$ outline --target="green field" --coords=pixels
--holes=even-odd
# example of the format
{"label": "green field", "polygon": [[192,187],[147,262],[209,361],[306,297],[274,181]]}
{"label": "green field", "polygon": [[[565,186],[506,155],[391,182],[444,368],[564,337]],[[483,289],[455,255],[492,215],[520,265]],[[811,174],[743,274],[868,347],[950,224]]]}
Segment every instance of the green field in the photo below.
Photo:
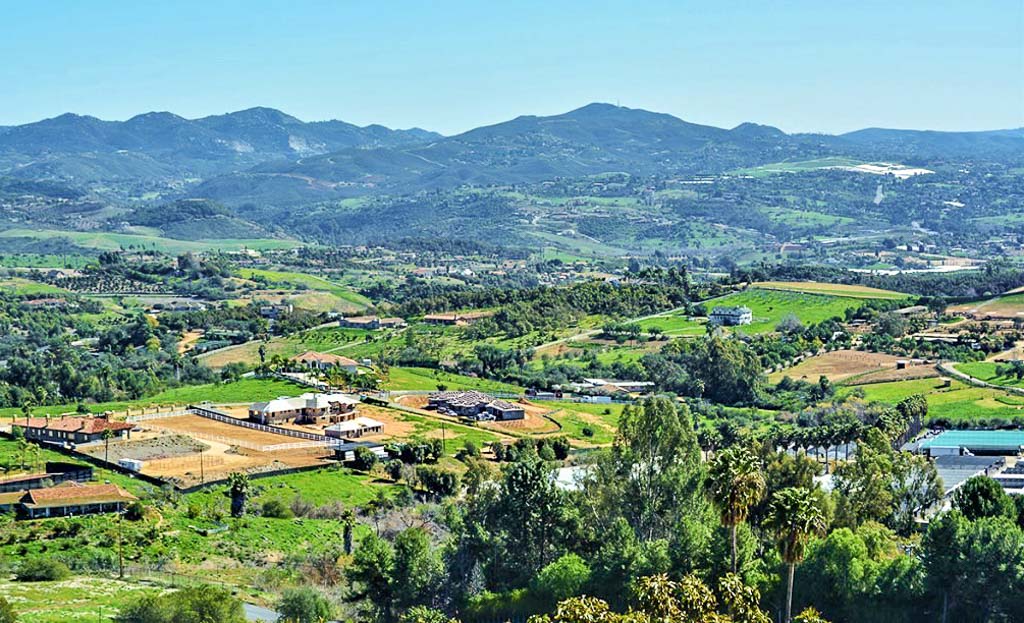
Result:
{"label": "green field", "polygon": [[261,278],[273,285],[290,289],[304,289],[327,292],[350,304],[354,310],[365,309],[373,304],[369,299],[346,287],[318,276],[298,272],[265,270],[245,268],[240,270],[239,275],[246,279]]}
{"label": "green field", "polygon": [[979,362],[958,363],[954,365],[955,369],[968,375],[994,385],[1008,386],[1013,387],[1024,387],[1024,380],[1018,379],[1012,375],[998,375],[997,368],[1001,365],[994,362],[983,361]]}
{"label": "green field", "polygon": [[[619,419],[625,406],[621,404],[601,404],[579,403],[559,401],[537,401],[536,403],[550,408],[556,411],[549,416],[562,426],[561,433],[574,440],[588,444],[609,444],[614,440]],[[585,428],[589,428],[593,434],[589,436],[583,433]]]}
{"label": "green field", "polygon": [[751,286],[767,289],[792,291],[833,296],[869,299],[878,299],[893,300],[909,298],[907,294],[899,292],[857,285],[836,284],[813,282],[788,282],[771,281],[767,282],[756,282]]}
{"label": "green field", "polygon": [[133,597],[158,590],[150,586],[112,579],[93,577],[73,577],[63,581],[30,583],[7,581],[0,581],[0,594],[9,601],[18,613],[18,623],[66,623],[70,621],[112,621],[122,605]]}
{"label": "green field", "polygon": [[844,157],[825,157],[816,159],[800,161],[785,161],[734,171],[733,174],[750,175],[758,177],[786,173],[796,173],[841,166],[856,166],[864,162]]}
{"label": "green field", "polygon": [[85,232],[49,230],[11,229],[0,232],[0,238],[28,238],[43,239],[66,238],[78,246],[109,251],[115,251],[123,248],[150,249],[172,254],[188,252],[221,251],[240,251],[245,249],[264,250],[293,248],[301,245],[298,241],[278,239],[228,239],[206,240],[181,240],[154,236],[100,232]]}
{"label": "green field", "polygon": [[427,368],[405,367],[391,367],[388,373],[388,380],[384,388],[394,391],[432,391],[437,390],[437,385],[442,384],[451,390],[465,390],[472,389],[488,392],[515,393],[523,393],[523,388],[518,386],[502,382],[460,375]]}
{"label": "green field", "polygon": [[[954,422],[973,422],[983,419],[997,418],[1010,419],[1024,416],[1024,397],[1013,396],[999,390],[975,387],[953,380],[948,387],[944,387],[946,380],[938,378],[923,379],[863,385],[856,388],[863,390],[866,400],[894,404],[905,398],[914,394],[924,394],[929,406],[928,418],[944,418]],[[845,388],[839,391],[844,394],[854,390]]]}
{"label": "green field", "polygon": [[0,290],[9,291],[16,294],[27,295],[43,295],[67,293],[67,290],[48,284],[42,283],[19,277],[7,277],[0,280]]}
{"label": "green field", "polygon": [[264,343],[256,340],[239,345],[202,354],[197,357],[207,365],[216,369],[235,362],[255,365],[259,363],[259,348],[262,343],[265,347],[267,359],[277,355],[288,358],[309,350],[328,353],[334,353],[354,358],[362,356],[356,353],[357,347],[364,344],[368,337],[372,339],[381,339],[388,335],[384,332],[375,332],[359,329],[341,328],[334,326],[314,329],[285,337],[277,336]]}
{"label": "green field", "polygon": [[[753,311],[753,323],[733,329],[748,334],[756,334],[774,331],[779,322],[789,314],[794,314],[805,324],[815,324],[834,317],[843,317],[846,309],[859,307],[864,302],[861,298],[754,288],[749,289],[704,302],[709,312],[716,306],[747,306]],[[704,320],[689,319],[682,315],[669,315],[647,319],[639,323],[644,329],[659,327],[669,336],[702,335],[705,331]]]}
{"label": "green field", "polygon": [[[123,411],[128,408],[138,408],[155,405],[180,405],[208,401],[216,404],[245,403],[267,400],[281,396],[294,396],[310,390],[305,387],[285,380],[268,378],[246,378],[234,382],[184,386],[170,389],[139,400],[88,404],[84,405],[93,413],[101,413],[107,411]],[[38,416],[49,414],[53,415],[74,412],[77,404],[63,404],[33,407],[33,415]],[[0,417],[21,416],[20,408],[0,408]]]}

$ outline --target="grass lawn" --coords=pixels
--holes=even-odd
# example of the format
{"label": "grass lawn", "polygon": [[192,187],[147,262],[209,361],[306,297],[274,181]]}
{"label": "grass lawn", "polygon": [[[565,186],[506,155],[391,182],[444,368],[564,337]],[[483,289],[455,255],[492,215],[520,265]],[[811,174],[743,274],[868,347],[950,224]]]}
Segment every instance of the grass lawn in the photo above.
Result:
{"label": "grass lawn", "polygon": [[[975,387],[953,380],[948,387],[944,387],[945,379],[923,379],[863,385],[858,387],[864,391],[866,400],[894,404],[913,394],[924,394],[929,406],[928,418],[945,418],[953,422],[970,422],[982,419],[997,418],[1010,419],[1024,416],[1024,398],[1010,395],[999,390]],[[843,388],[841,392],[846,393],[853,390]]]}
{"label": "grass lawn", "polygon": [[[846,309],[862,305],[862,298],[811,293],[761,289],[753,287],[749,289],[704,302],[709,312],[716,306],[747,306],[752,310],[754,319],[751,324],[732,329],[747,334],[760,334],[774,331],[780,320],[790,314],[794,314],[805,324],[818,323],[837,316],[842,318]],[[668,335],[676,336],[691,335],[700,335],[705,332],[704,319],[689,320],[685,315],[669,315],[645,320],[639,323],[645,329],[655,326],[660,328]]]}
{"label": "grass lawn", "polygon": [[444,439],[446,454],[453,454],[464,445],[465,441],[473,441],[478,447],[503,438],[499,435],[479,427],[445,421],[442,432],[442,421],[436,418],[392,409],[391,416],[397,421],[411,426],[410,430],[395,438],[408,439],[416,437]]}
{"label": "grass lawn", "polygon": [[954,366],[957,370],[976,378],[992,384],[1005,386],[1020,387],[1024,387],[1024,380],[1020,379],[1013,375],[998,375],[997,368],[1000,364],[993,362],[982,361],[978,362],[959,363]]}
{"label": "grass lawn", "polygon": [[[621,404],[598,404],[557,401],[539,401],[535,402],[557,411],[549,415],[563,427],[561,433],[574,440],[587,444],[610,444],[614,439],[619,419],[625,406]],[[583,428],[588,428],[594,433],[590,436],[584,435]]]}
{"label": "grass lawn", "polygon": [[152,587],[114,579],[80,576],[57,582],[16,582],[0,581],[0,594],[11,603],[18,615],[18,623],[67,623],[73,621],[112,621],[122,605],[133,597],[160,590]]}
{"label": "grass lawn", "polygon": [[491,380],[460,375],[427,368],[407,367],[392,367],[389,371],[389,379],[386,385],[386,389],[394,391],[436,391],[438,383],[445,385],[451,390],[464,390],[473,389],[486,392],[515,393],[523,393],[523,388],[515,385]]}

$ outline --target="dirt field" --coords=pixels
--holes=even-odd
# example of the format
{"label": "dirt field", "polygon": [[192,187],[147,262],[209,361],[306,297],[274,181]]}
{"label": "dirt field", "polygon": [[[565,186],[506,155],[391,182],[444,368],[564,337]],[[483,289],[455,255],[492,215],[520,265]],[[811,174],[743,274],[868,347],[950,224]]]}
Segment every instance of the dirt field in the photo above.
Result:
{"label": "dirt field", "polygon": [[902,358],[892,355],[851,350],[838,350],[804,360],[795,366],[769,376],[770,382],[777,383],[785,376],[798,380],[816,382],[820,376],[825,376],[833,383],[860,376],[885,371],[904,373],[915,372],[909,376],[925,375],[930,366],[913,366],[904,370],[896,371],[896,361]]}
{"label": "dirt field", "polygon": [[[185,486],[199,482],[202,472],[207,480],[222,478],[234,471],[255,472],[318,464],[332,452],[322,447],[289,449],[266,452],[259,450],[266,446],[302,442],[298,439],[244,428],[196,416],[188,415],[151,420],[140,424],[141,431],[132,435],[138,440],[138,448],[153,449],[148,460],[139,455],[130,457],[145,460],[142,472],[148,475],[178,479]],[[155,451],[162,448],[165,452],[162,457]],[[180,443],[171,443],[168,439],[178,439]],[[199,455],[199,447],[207,448]]]}
{"label": "dirt field", "polygon": [[[109,448],[109,460],[115,462],[121,459],[133,459],[147,461],[185,456],[209,449],[207,444],[200,442],[189,436],[177,434],[168,434],[164,435],[156,435],[124,441],[111,442]],[[103,444],[88,447],[86,452],[93,456],[102,457],[106,455],[106,450]]]}
{"label": "dirt field", "polygon": [[178,353],[183,354],[191,350],[196,342],[204,335],[204,331],[200,330],[185,332],[182,338],[178,343]]}
{"label": "dirt field", "polygon": [[540,434],[557,432],[560,428],[553,422],[543,417],[544,413],[549,413],[551,409],[541,405],[535,405],[527,401],[519,403],[524,407],[525,417],[521,420],[513,420],[501,422],[491,422],[481,423],[482,427],[489,428],[500,431],[512,430],[518,432]]}
{"label": "dirt field", "polygon": [[971,315],[977,317],[1009,318],[1010,319],[1024,317],[1024,294],[1018,293],[1013,293],[986,300],[967,303],[949,307],[947,313],[955,314]]}

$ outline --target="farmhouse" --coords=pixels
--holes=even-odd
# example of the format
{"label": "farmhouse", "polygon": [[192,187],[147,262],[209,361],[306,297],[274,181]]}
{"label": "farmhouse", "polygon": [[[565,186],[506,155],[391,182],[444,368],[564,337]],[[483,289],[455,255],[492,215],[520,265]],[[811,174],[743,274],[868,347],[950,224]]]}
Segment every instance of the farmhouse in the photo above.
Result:
{"label": "farmhouse", "polygon": [[477,311],[475,312],[428,314],[423,317],[424,323],[439,325],[459,326],[471,324],[481,319],[495,315],[493,311]]}
{"label": "farmhouse", "polygon": [[275,320],[283,316],[294,312],[294,306],[289,303],[282,303],[280,304],[268,304],[260,306],[259,311],[261,316],[264,318]]}
{"label": "farmhouse", "polygon": [[405,327],[407,323],[404,319],[395,317],[389,318],[381,318],[377,316],[357,316],[353,317],[347,317],[339,319],[339,327],[372,330]]}
{"label": "farmhouse", "polygon": [[45,472],[20,475],[3,479],[0,479],[0,493],[8,493],[42,488],[65,482],[87,482],[91,480],[93,475],[93,470],[91,466],[59,462],[46,462]]}
{"label": "farmhouse", "polygon": [[509,420],[524,419],[525,411],[522,407],[477,391],[445,391],[430,394],[428,401],[428,407],[442,411],[447,411],[459,416],[474,420]]}
{"label": "farmhouse", "polygon": [[751,308],[744,306],[715,306],[709,315],[709,323],[719,326],[735,326],[751,324],[753,319]]}
{"label": "farmhouse", "polygon": [[366,435],[383,434],[384,423],[367,417],[355,417],[354,419],[330,425],[324,429],[324,434],[329,437],[344,439],[358,438]]}
{"label": "farmhouse", "polygon": [[342,422],[355,418],[355,407],[359,402],[358,398],[346,394],[336,393],[327,394],[315,393],[307,393],[297,397],[281,397],[270,401],[255,403],[249,408],[249,419],[262,424],[277,424],[287,422],[293,422],[297,424],[317,424]]}
{"label": "farmhouse", "polygon": [[27,518],[54,517],[110,512],[120,512],[125,506],[138,498],[114,484],[98,484],[92,485],[69,481],[57,486],[9,493],[0,493],[0,511],[14,510],[21,516]]}
{"label": "farmhouse", "polygon": [[654,383],[649,381],[609,380],[601,378],[585,378],[581,383],[571,383],[567,386],[574,391],[584,391],[590,393],[604,393],[609,395],[622,392],[631,393],[640,393],[654,389]]}
{"label": "farmhouse", "polygon": [[332,368],[336,368],[341,369],[351,374],[358,374],[358,362],[346,357],[341,356],[328,353],[321,353],[313,351],[307,351],[299,355],[292,357],[291,361],[300,363],[311,369],[326,370]]}
{"label": "farmhouse", "polygon": [[58,444],[71,443],[80,444],[101,441],[106,431],[110,431],[116,438],[130,438],[130,431],[135,427],[132,423],[112,421],[105,416],[62,416],[58,418],[29,418],[25,420],[16,420],[15,425],[23,428],[26,439],[40,442]]}

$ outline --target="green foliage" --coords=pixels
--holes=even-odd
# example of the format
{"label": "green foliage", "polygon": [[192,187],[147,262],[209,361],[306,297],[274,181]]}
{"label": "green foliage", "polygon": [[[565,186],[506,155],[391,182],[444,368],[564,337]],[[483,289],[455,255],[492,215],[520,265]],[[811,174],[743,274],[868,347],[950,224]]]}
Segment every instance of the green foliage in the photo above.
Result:
{"label": "green foliage", "polygon": [[17,566],[16,579],[22,582],[60,581],[70,576],[70,570],[64,563],[48,556],[26,558]]}
{"label": "green foliage", "polygon": [[17,623],[18,617],[16,612],[8,600],[1,596],[0,597],[0,623]]}
{"label": "green foliage", "polygon": [[131,601],[124,606],[116,619],[118,623],[243,623],[247,620],[244,615],[242,603],[226,589],[205,585],[193,587],[187,587],[174,592],[158,595],[146,595]]}
{"label": "green foliage", "polygon": [[314,589],[307,587],[286,589],[277,605],[276,609],[279,614],[281,623],[322,623],[330,619],[333,609],[330,602],[322,595]]}
{"label": "green foliage", "polygon": [[261,512],[261,516],[270,518],[281,519],[290,519],[295,515],[290,508],[280,499],[273,498],[265,501],[262,506]]}
{"label": "green foliage", "polygon": [[1001,484],[986,476],[974,476],[963,483],[953,494],[953,507],[960,511],[970,521],[988,517],[1003,517],[1016,521],[1017,515],[1015,504]]}
{"label": "green foliage", "polygon": [[590,580],[591,571],[585,560],[576,554],[570,553],[563,556],[541,569],[533,582],[533,588],[539,595],[553,603],[578,595],[582,589]]}

